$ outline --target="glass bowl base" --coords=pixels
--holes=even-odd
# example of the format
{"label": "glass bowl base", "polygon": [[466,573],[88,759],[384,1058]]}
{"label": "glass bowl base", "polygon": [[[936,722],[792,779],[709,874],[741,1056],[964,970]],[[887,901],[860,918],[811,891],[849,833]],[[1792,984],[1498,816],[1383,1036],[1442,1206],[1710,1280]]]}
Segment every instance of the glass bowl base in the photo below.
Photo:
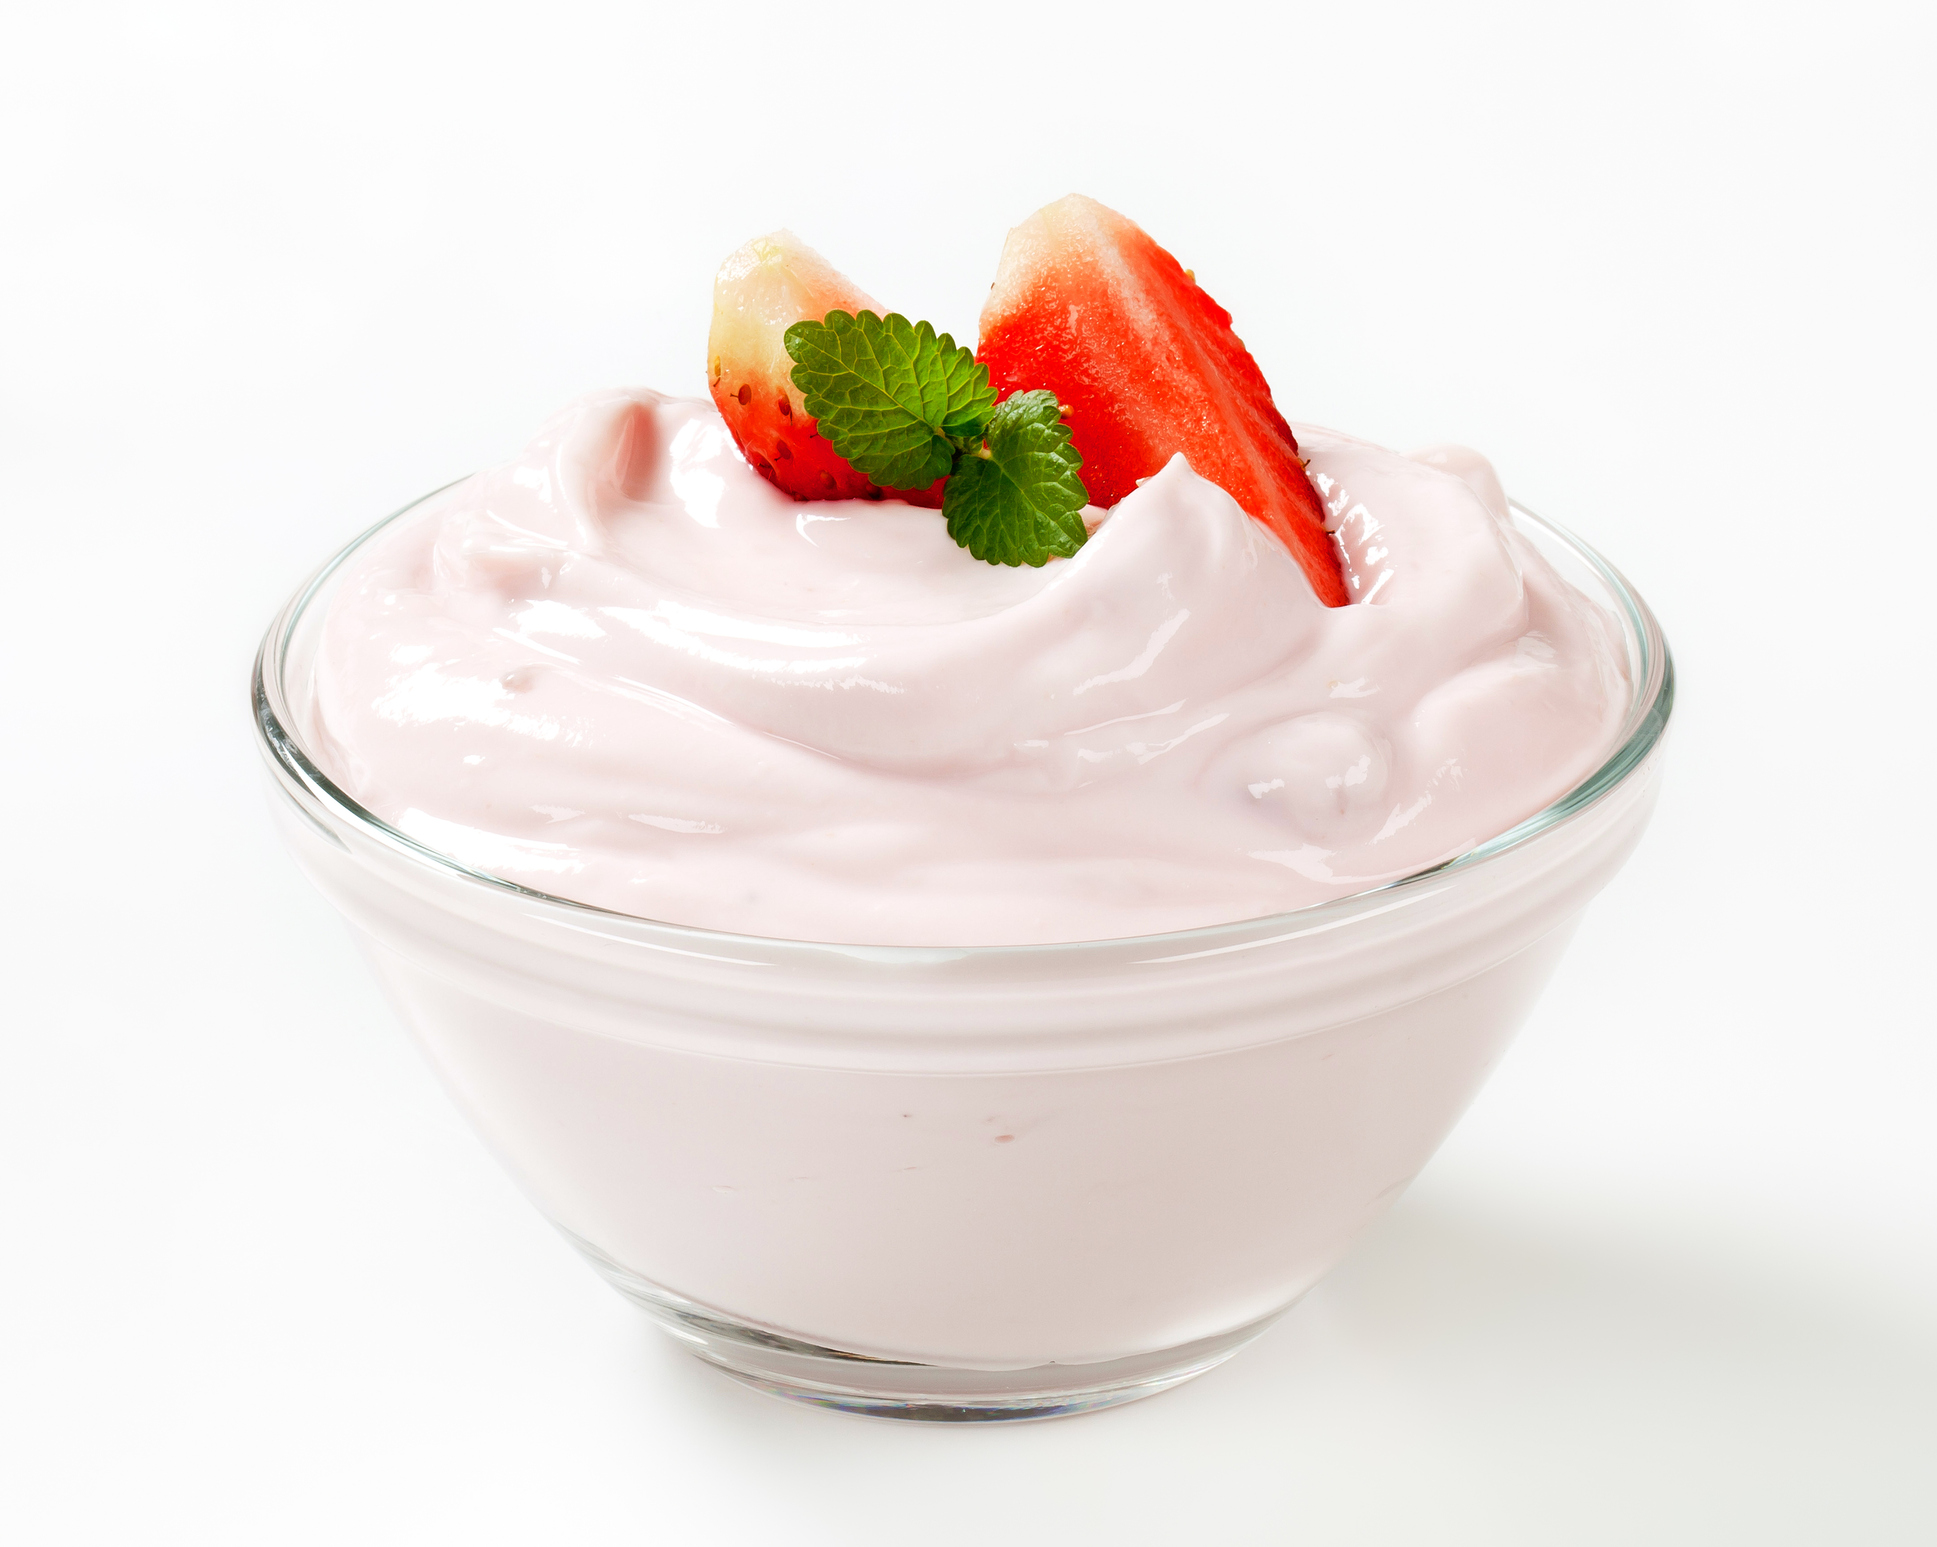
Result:
{"label": "glass bowl base", "polygon": [[876,1358],[826,1347],[752,1325],[686,1299],[645,1280],[574,1236],[572,1240],[609,1282],[691,1352],[745,1384],[780,1398],[851,1414],[902,1421],[960,1423],[1029,1421],[1079,1415],[1158,1394],[1216,1367],[1268,1329],[1289,1306],[1222,1334],[1163,1349],[1096,1363],[1048,1365],[1006,1370],[968,1369]]}
{"label": "glass bowl base", "polygon": [[[952,1423],[1018,1422],[1075,1416],[1155,1395],[1189,1380],[1225,1361],[1263,1328],[1205,1341],[1216,1346],[1204,1353],[1200,1343],[1158,1354],[1095,1365],[1068,1365],[1000,1372],[958,1370],[926,1365],[901,1365],[919,1389],[910,1390],[898,1381],[890,1391],[875,1379],[878,1361],[861,1361],[871,1367],[842,1385],[744,1368],[747,1361],[739,1350],[727,1357],[682,1338],[694,1353],[742,1383],[787,1400],[861,1416],[902,1421]],[[970,1390],[976,1376],[1004,1376],[1019,1391]]]}

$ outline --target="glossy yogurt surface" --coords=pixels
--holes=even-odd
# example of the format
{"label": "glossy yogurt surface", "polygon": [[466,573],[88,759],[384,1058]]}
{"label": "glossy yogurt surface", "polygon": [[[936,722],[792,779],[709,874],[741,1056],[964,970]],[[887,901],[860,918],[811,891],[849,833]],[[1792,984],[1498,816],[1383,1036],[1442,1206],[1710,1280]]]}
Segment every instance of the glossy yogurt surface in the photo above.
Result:
{"label": "glossy yogurt surface", "polygon": [[711,404],[638,391],[591,395],[557,415],[514,462],[455,486],[365,546],[332,598],[314,678],[310,734],[328,773],[360,804],[432,849],[537,890],[650,919],[748,934],[859,944],[1016,944],[1134,936],[1271,914],[1363,890],[1451,859],[1536,813],[1590,773],[1612,751],[1630,694],[1619,628],[1514,531],[1490,466],[1456,447],[1410,458],[1315,428],[1299,435],[1337,529],[1353,605],[1324,608],[1280,542],[1178,458],[1105,515],[1079,555],[1035,569],[988,566],[954,545],[939,514],[890,502],[794,503],[743,462]]}

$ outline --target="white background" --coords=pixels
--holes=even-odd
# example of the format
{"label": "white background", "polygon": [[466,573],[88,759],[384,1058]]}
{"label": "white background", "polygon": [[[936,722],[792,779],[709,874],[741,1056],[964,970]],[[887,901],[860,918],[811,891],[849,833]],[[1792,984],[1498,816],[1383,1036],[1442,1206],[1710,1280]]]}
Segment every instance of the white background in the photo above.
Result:
{"label": "white background", "polygon": [[[1295,7],[965,6],[9,6],[0,20],[0,586],[6,1020],[0,1096],[0,1537],[26,1542],[1927,1543],[1937,1538],[1937,1087],[1930,985],[1933,729],[1933,39],[1928,6]],[[274,846],[245,721],[245,669],[262,625],[308,570],[381,513],[511,450],[563,399],[611,382],[700,391],[711,272],[747,236],[788,224],[881,299],[969,337],[1007,225],[1074,188],[1138,218],[1231,309],[1289,413],[1400,446],[1459,439],[1489,450],[1513,492],[1601,545],[1657,606],[1684,674],[1667,794],[1644,848],[1600,903],[1514,1054],[1421,1182],[1353,1259],[1260,1345],[1188,1388],[1111,1414],[1014,1430],[903,1428],[796,1409],[740,1388],[677,1353],[571,1255],[470,1138],[383,1007],[337,922]]]}

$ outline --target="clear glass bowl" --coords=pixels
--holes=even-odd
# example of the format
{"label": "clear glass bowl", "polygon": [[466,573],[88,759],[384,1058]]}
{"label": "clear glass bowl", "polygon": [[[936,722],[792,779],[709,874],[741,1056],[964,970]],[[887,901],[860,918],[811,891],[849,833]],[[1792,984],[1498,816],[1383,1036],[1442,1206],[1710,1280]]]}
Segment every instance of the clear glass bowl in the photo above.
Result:
{"label": "clear glass bowl", "polygon": [[1545,810],[1457,860],[1387,886],[1286,914],[1164,936],[1014,948],[872,948],[725,935],[607,912],[473,871],[387,825],[336,787],[311,755],[311,670],[322,617],[347,559],[417,502],[348,546],[292,599],[268,630],[253,675],[254,714],[281,828],[300,865],[337,907],[455,1099],[536,1204],[611,1282],[701,1356],[760,1388],[810,1403],[882,1416],[953,1421],[1050,1417],[1162,1391],[1223,1360],[1284,1313],[1402,1191],[1444,1138],[1534,1003],[1587,903],[1627,857],[1651,814],[1673,696],[1672,661],[1654,616],[1614,569],[1568,533],[1515,505],[1520,529],[1621,625],[1634,689],[1619,747],[1598,771]]}

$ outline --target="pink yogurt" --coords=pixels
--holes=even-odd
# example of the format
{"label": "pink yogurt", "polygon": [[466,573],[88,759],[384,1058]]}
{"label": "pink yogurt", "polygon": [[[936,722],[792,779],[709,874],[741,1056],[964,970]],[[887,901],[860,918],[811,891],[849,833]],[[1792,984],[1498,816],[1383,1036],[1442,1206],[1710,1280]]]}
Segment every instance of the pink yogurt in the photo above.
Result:
{"label": "pink yogurt", "polygon": [[1617,739],[1632,691],[1619,627],[1517,532],[1485,460],[1453,447],[1409,458],[1324,430],[1298,431],[1336,531],[1353,605],[1326,609],[1280,543],[1178,457],[1107,514],[1077,556],[1036,569],[989,566],[954,545],[939,514],[890,502],[794,503],[747,467],[711,405],[640,391],[590,395],[555,417],[517,460],[458,485],[365,550],[334,595],[315,669],[312,735],[326,772],[361,805],[432,849],[535,890],[644,918],[748,935],[859,944],[977,946],[1131,937],[1263,916],[1357,893],[1457,857],[1542,809],[1598,766]]}

